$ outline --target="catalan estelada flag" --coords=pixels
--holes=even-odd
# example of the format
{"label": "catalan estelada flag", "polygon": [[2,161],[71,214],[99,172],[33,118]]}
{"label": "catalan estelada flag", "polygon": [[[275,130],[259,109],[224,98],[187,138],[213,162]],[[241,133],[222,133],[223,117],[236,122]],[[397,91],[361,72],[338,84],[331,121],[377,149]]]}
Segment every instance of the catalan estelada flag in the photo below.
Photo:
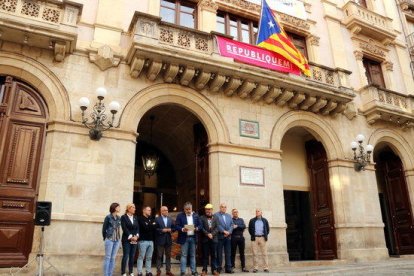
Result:
{"label": "catalan estelada flag", "polygon": [[297,49],[288,37],[276,18],[273,12],[267,4],[266,0],[262,0],[262,5],[257,42],[257,46],[264,48],[277,53],[281,55],[292,63],[300,69],[306,76],[310,76],[310,71],[309,67],[308,62],[301,52]]}

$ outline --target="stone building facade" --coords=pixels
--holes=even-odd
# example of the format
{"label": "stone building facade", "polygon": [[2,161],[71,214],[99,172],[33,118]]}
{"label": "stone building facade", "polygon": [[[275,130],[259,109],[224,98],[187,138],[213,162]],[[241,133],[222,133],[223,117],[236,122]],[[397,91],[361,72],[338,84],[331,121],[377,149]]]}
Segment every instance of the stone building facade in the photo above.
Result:
{"label": "stone building facade", "polygon": [[[162,203],[180,210],[183,202],[191,200],[199,210],[206,201],[216,206],[225,201],[230,208],[238,208],[242,217],[251,218],[256,207],[262,208],[271,225],[269,251],[272,268],[296,260],[319,260],[323,259],[356,260],[388,259],[390,255],[414,254],[413,204],[414,196],[414,101],[413,61],[414,2],[410,0],[317,0],[300,0],[306,13],[305,19],[278,12],[278,18],[295,43],[307,54],[311,67],[311,77],[279,73],[239,62],[219,55],[215,35],[253,42],[260,11],[257,1],[233,0],[208,0],[168,1],[154,0],[46,1],[0,0],[0,267],[22,266],[38,252],[40,230],[32,222],[36,201],[52,201],[52,224],[45,229],[45,252],[62,272],[80,273],[95,272],[100,269],[103,255],[101,224],[111,202],[119,202],[123,206],[132,201],[157,208]],[[78,99],[85,96],[95,103],[95,89],[102,86],[109,91],[103,102],[119,101],[121,105],[113,127],[105,132],[99,141],[91,141],[83,124]],[[365,169],[357,172],[350,144],[359,133],[366,137],[362,145],[372,144],[375,148]],[[159,170],[151,177],[144,175],[141,158],[150,149],[160,156]]]}

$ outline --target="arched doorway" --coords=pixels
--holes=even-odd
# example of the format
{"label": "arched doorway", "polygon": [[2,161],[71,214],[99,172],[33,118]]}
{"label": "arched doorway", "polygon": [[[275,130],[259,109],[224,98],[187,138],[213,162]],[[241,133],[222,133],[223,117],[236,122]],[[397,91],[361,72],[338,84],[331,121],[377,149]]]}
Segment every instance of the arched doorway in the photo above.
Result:
{"label": "arched doorway", "polygon": [[384,233],[387,247],[390,255],[414,254],[414,223],[410,199],[403,166],[402,162],[400,158],[387,143],[379,143],[376,147],[374,153],[374,157],[377,181],[382,218],[384,223]]}
{"label": "arched doorway", "polygon": [[284,188],[285,216],[287,227],[286,233],[288,253],[290,261],[305,260],[327,260],[337,258],[337,250],[332,197],[330,185],[327,158],[327,154],[322,143],[316,140],[314,136],[305,129],[301,127],[292,127],[284,136],[281,143],[282,157],[282,176]]}
{"label": "arched doorway", "polygon": [[40,162],[42,157],[48,113],[47,107],[44,101],[37,91],[28,85],[10,76],[0,76],[0,203],[0,267],[21,266],[27,263],[28,257],[32,247],[34,225],[33,218],[37,196],[40,168]]}
{"label": "arched doorway", "polygon": [[[158,211],[161,204],[169,207],[170,211],[181,211],[184,203],[190,201],[196,211],[202,211],[204,205],[209,201],[209,175],[208,152],[208,138],[206,130],[200,120],[192,113],[186,109],[176,104],[164,104],[154,107],[146,112],[140,121],[137,130],[139,134],[136,153],[134,189],[134,201],[138,207],[148,205]],[[151,176],[145,175],[142,163],[142,156],[149,152],[155,153],[159,158],[159,164],[155,174]]]}

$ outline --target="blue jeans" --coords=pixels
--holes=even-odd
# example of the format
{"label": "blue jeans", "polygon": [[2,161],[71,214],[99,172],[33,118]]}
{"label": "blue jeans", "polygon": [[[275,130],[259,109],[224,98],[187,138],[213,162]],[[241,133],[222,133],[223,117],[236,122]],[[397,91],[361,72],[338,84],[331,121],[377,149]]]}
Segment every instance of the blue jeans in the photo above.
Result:
{"label": "blue jeans", "polygon": [[196,244],[195,237],[193,236],[188,236],[185,243],[181,246],[181,256],[180,265],[181,273],[186,273],[187,261],[188,256],[190,256],[190,264],[191,272],[194,273],[196,272],[196,258],[195,260]]}
{"label": "blue jeans", "polygon": [[225,271],[231,271],[231,239],[227,238],[222,238],[224,239],[218,239],[217,249],[217,253],[218,269],[220,270],[222,269],[223,257],[223,249],[224,247],[225,265]]}
{"label": "blue jeans", "polygon": [[154,246],[153,241],[147,241],[143,240],[145,241],[139,241],[139,255],[138,259],[137,264],[138,273],[142,273],[144,256],[145,258],[145,268],[147,273],[151,272],[151,267],[152,257],[154,249]]}
{"label": "blue jeans", "polygon": [[128,268],[129,274],[133,273],[133,268],[134,258],[137,246],[137,244],[131,244],[130,241],[124,241],[126,242],[122,242],[123,252],[123,256],[121,264],[121,274],[127,273],[126,272],[126,266],[128,260]]}
{"label": "blue jeans", "polygon": [[104,276],[112,276],[115,265],[115,259],[118,249],[119,249],[120,241],[114,241],[107,239],[106,238],[104,243],[105,247],[105,253],[104,266],[103,268],[104,272]]}

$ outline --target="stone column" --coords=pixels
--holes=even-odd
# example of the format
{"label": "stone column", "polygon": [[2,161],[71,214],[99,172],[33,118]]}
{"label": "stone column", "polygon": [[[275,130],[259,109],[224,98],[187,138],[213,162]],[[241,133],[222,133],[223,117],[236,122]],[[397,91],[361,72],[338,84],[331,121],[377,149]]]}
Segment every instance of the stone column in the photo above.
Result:
{"label": "stone column", "polygon": [[198,2],[197,9],[197,25],[199,30],[207,32],[216,31],[216,15],[218,7],[214,0],[202,0]]}
{"label": "stone column", "polygon": [[[45,253],[49,260],[64,274],[68,273],[77,275],[95,273],[101,270],[104,250],[101,231],[104,218],[109,212],[109,207],[112,202],[118,202],[121,206],[121,215],[125,208],[126,204],[132,201],[134,181],[135,139],[129,139],[121,133],[113,130],[105,132],[104,137],[99,141],[91,141],[87,134],[88,130],[84,127],[71,122],[54,123],[49,126],[45,148],[38,200],[52,201],[52,218],[51,225],[45,228]],[[31,257],[34,258],[37,252],[39,244],[39,229],[36,229]],[[111,132],[120,136],[111,138]],[[76,263],[76,266],[68,266],[68,263]],[[80,237],[75,240],[68,237]]]}
{"label": "stone column", "polygon": [[382,64],[382,69],[384,73],[385,83],[387,89],[394,90],[395,92],[396,88],[394,85],[395,81],[394,82],[393,64],[392,62],[388,61],[384,61]]}
{"label": "stone column", "polygon": [[342,36],[342,31],[343,25],[342,27],[341,20],[342,16],[339,12],[336,4],[329,1],[322,1],[322,3],[325,15],[327,30],[328,28],[328,35],[332,53],[332,59],[334,62],[334,67],[337,67],[347,69],[348,65],[346,57],[347,57],[347,47],[338,47],[338,45],[346,45],[343,37]]}
{"label": "stone column", "polygon": [[310,35],[312,36],[307,37],[307,43],[309,51],[308,50],[309,60],[314,62],[318,64],[323,64],[324,62],[324,61],[320,59],[320,52],[319,43],[320,37],[314,35]]}
{"label": "stone column", "polygon": [[405,90],[408,91],[414,91],[413,73],[411,67],[410,63],[411,59],[410,55],[405,46],[397,44],[395,44],[395,48],[399,64],[400,64],[401,76],[403,78]]}
{"label": "stone column", "polygon": [[360,87],[357,88],[359,88],[368,85],[368,80],[365,73],[365,68],[363,64],[363,53],[360,51],[354,51],[354,54],[357,61],[358,71],[358,73],[360,81]]}
{"label": "stone column", "polygon": [[156,16],[160,16],[160,5],[161,1],[159,0],[150,0],[148,4],[148,14],[150,14]]}
{"label": "stone column", "polygon": [[352,161],[346,160],[330,160],[329,164],[330,182],[333,201],[338,254],[338,259],[363,260],[379,260],[388,258],[388,252],[385,243],[381,213],[378,195],[378,191],[375,173],[373,166],[368,167],[365,171],[355,172]]}
{"label": "stone column", "polygon": [[[210,197],[216,211],[220,202],[226,202],[229,213],[234,208],[238,209],[241,217],[248,223],[250,219],[254,217],[256,208],[261,208],[263,212],[263,216],[268,219],[270,226],[270,234],[267,246],[268,246],[269,262],[272,267],[283,264],[288,263],[288,258],[286,242],[286,225],[285,221],[281,161],[280,153],[274,151],[266,153],[249,147],[228,145],[215,145],[210,147]],[[263,169],[263,185],[250,185],[241,183],[241,167],[245,167]],[[246,230],[245,235],[246,241],[246,256],[248,264],[252,262],[251,257],[252,257],[250,236]]]}

